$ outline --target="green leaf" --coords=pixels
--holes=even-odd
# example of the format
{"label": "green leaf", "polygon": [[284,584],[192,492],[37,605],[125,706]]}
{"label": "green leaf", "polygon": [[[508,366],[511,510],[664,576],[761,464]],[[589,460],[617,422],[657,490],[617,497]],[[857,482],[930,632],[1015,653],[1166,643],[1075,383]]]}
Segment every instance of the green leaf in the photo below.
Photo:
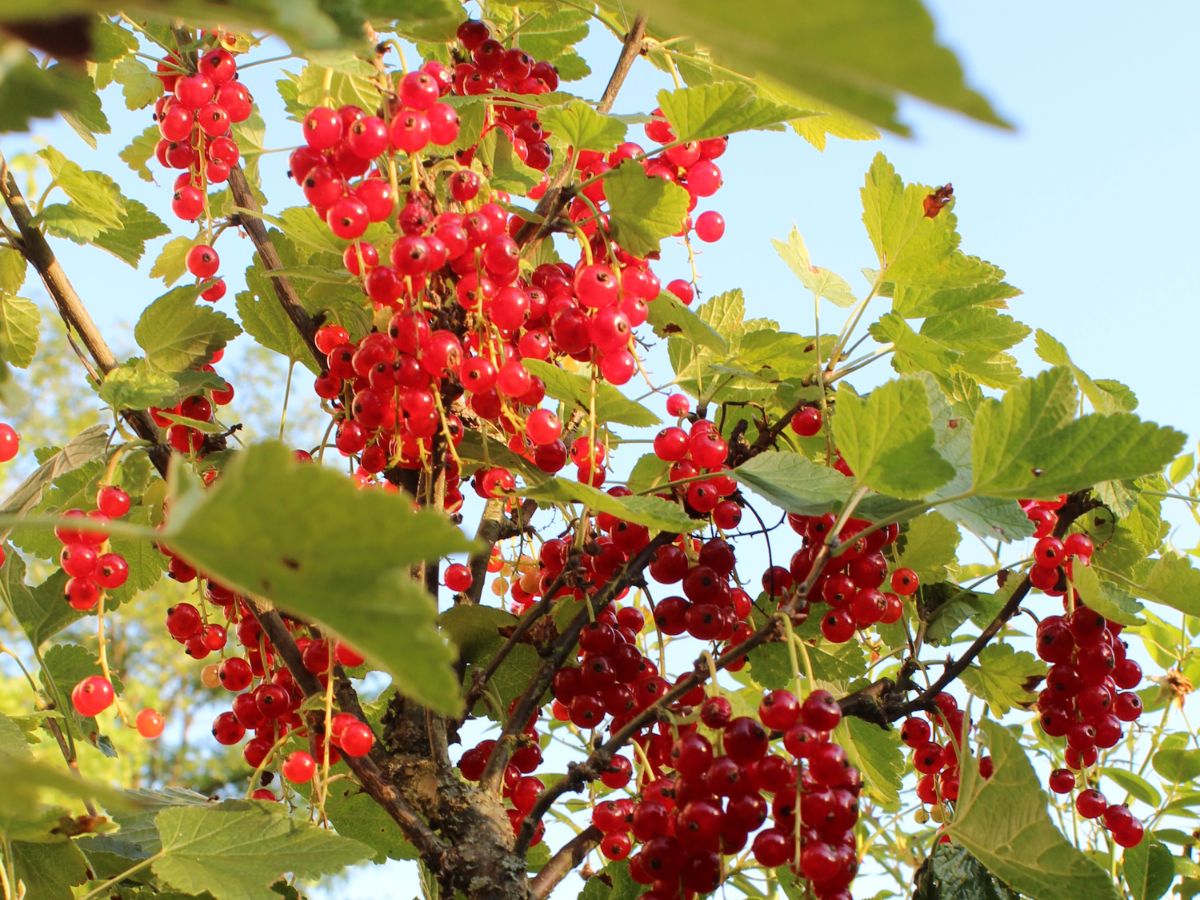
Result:
{"label": "green leaf", "polygon": [[693,141],[749,130],[776,127],[803,114],[803,110],[763,99],[747,84],[734,81],[722,81],[669,91],[664,89],[657,94],[658,103],[678,140]]}
{"label": "green leaf", "polygon": [[26,368],[33,360],[37,351],[40,314],[36,305],[30,300],[10,295],[0,289],[0,359],[19,368]]}
{"label": "green leaf", "polygon": [[83,108],[95,95],[95,87],[91,79],[79,68],[57,65],[44,70],[37,63],[35,57],[18,42],[8,41],[0,51],[0,132],[28,131],[32,119],[51,117],[60,112]]}
{"label": "green leaf", "polygon": [[40,900],[72,900],[75,894],[71,887],[85,883],[89,877],[88,862],[76,843],[65,838],[55,842],[35,842],[13,841],[10,848],[16,876],[24,885],[28,897]]}
{"label": "green leaf", "polygon": [[151,125],[131,141],[118,155],[140,179],[153,183],[154,177],[147,164],[155,155],[156,147],[161,135],[157,126]]}
{"label": "green leaf", "polygon": [[839,275],[830,270],[815,266],[811,262],[808,250],[798,229],[793,227],[786,241],[772,239],[772,243],[779,255],[807,289],[811,291],[817,299],[824,298],[841,308],[849,308],[857,302],[850,285]]}
{"label": "green leaf", "polygon": [[1136,406],[1136,397],[1129,401],[1133,392],[1108,390],[1104,382],[1096,382],[1073,362],[1065,346],[1043,330],[1038,329],[1036,333],[1036,351],[1039,357],[1052,366],[1065,366],[1070,369],[1080,390],[1092,405],[1096,412],[1108,414],[1119,412],[1131,412]]}
{"label": "green leaf", "polygon": [[340,836],[360,842],[376,852],[372,862],[383,863],[388,859],[403,860],[418,859],[415,848],[405,839],[394,821],[384,809],[355,782],[342,780],[331,785],[325,803],[325,811]]}
{"label": "green leaf", "polygon": [[578,900],[635,900],[643,894],[642,887],[631,877],[627,862],[609,862],[604,868],[588,877],[582,892],[578,896]]}
{"label": "green leaf", "polygon": [[[61,590],[53,592],[48,590],[32,589],[25,583],[26,566],[24,560],[17,554],[6,547],[7,557],[4,567],[0,567],[0,598],[18,624],[28,637],[33,647],[40,647],[45,641],[83,615],[63,602]],[[56,579],[50,583],[61,588],[65,579]]]}
{"label": "green leaf", "polygon": [[838,448],[854,473],[858,482],[880,492],[905,499],[922,498],[954,476],[956,470],[937,452],[930,410],[924,389],[919,382],[909,379],[891,380],[875,390],[864,400],[843,384],[837,392],[833,429]]}
{"label": "green leaf", "polygon": [[665,337],[677,335],[698,346],[704,347],[718,354],[728,353],[728,342],[706,322],[673,294],[664,291],[649,304],[647,321],[658,336]]}
{"label": "green leaf", "polygon": [[45,147],[37,153],[45,161],[58,188],[62,189],[71,200],[75,211],[83,214],[110,228],[122,226],[126,205],[118,186],[112,179],[100,172],[86,171],[52,147]]}
{"label": "green leaf", "polygon": [[263,296],[251,291],[239,292],[235,302],[243,331],[265,348],[281,354],[293,362],[301,362],[315,374],[319,374],[319,368],[294,323],[289,319],[275,296]]}
{"label": "green leaf", "polygon": [[101,399],[115,410],[130,409],[143,409],[153,406],[172,406],[183,398],[197,393],[201,390],[224,389],[228,385],[215,373],[190,370],[173,373],[159,371],[150,367],[144,359],[133,359],[108,372],[98,391]]}
{"label": "green leaf", "polygon": [[[832,468],[815,463],[798,453],[771,450],[759,454],[729,472],[736,480],[786,511],[802,515],[818,515],[841,508],[853,490],[853,481]],[[890,520],[893,515],[910,505],[887,497],[870,495],[858,506],[858,514],[876,521]]]}
{"label": "green leaf", "polygon": [[922,584],[931,584],[945,580],[949,576],[948,568],[956,564],[956,552],[962,536],[953,523],[937,512],[932,512],[912,520],[905,531],[903,549],[896,558],[895,567],[906,567],[916,571]]}
{"label": "green leaf", "polygon": [[171,290],[145,308],[135,327],[134,337],[145,352],[146,366],[160,372],[175,373],[209,361],[214,351],[222,348],[241,332],[234,321],[224,314],[196,304],[197,289],[193,286]]}
{"label": "green leaf", "polygon": [[1166,894],[1175,878],[1174,856],[1161,842],[1148,835],[1141,843],[1124,851],[1122,859],[1122,869],[1133,900],[1156,900]]}
{"label": "green leaf", "polygon": [[153,864],[153,872],[173,888],[192,893],[208,892],[217,900],[268,900],[275,896],[269,885],[289,871],[302,879],[333,874],[372,855],[365,845],[293,818],[277,804],[228,801],[217,806],[205,807],[184,806],[165,809],[154,818],[162,843],[161,856]]}
{"label": "green leaf", "polygon": [[57,479],[104,455],[109,445],[109,428],[101,423],[89,427],[73,438],[61,449],[53,453],[28,475],[5,501],[0,511],[1,515],[18,515],[27,512],[39,502],[45,489]]}
{"label": "green leaf", "polygon": [[604,491],[564,478],[555,478],[522,491],[524,496],[553,503],[581,503],[596,512],[609,513],[621,519],[642,525],[655,530],[672,533],[689,533],[697,524],[680,505],[652,496],[614,496]]}
{"label": "green leaf", "polygon": [[1020,383],[1001,399],[985,399],[975,418],[972,451],[975,492],[983,495],[1014,498],[1051,496],[1087,487],[1102,481],[1128,479],[1160,471],[1181,450],[1186,436],[1176,430],[1140,420],[1132,414],[1088,415],[1072,420],[1076,397],[1070,370],[1058,366]]}
{"label": "green leaf", "polygon": [[953,53],[937,42],[933,20],[919,0],[896,0],[883,9],[868,0],[814,0],[799,6],[776,3],[737,4],[714,0],[649,0],[643,6],[655,28],[693,37],[709,48],[717,62],[752,77],[767,77],[854,116],[904,134],[907,130],[896,118],[897,93],[909,94],[993,124],[1004,124],[987,101],[965,84],[962,70]]}
{"label": "green leaf", "polygon": [[984,866],[963,847],[950,843],[939,843],[917,872],[913,900],[1018,900],[1017,896],[989,873]]}
{"label": "green leaf", "polygon": [[1108,584],[1102,584],[1094,569],[1089,566],[1075,565],[1072,570],[1072,585],[1087,606],[1110,620],[1126,626],[1137,626],[1145,624],[1145,620],[1139,614],[1143,608],[1137,600]]}
{"label": "green leaf", "polygon": [[452,40],[463,15],[461,6],[453,0],[364,0],[364,14],[373,18],[380,17],[395,21],[395,31],[403,37],[416,41],[443,42]]}
{"label": "green leaf", "polygon": [[[81,739],[91,744],[108,756],[116,756],[108,738],[100,735],[100,727],[95,717],[84,717],[76,711],[70,699],[71,691],[84,678],[102,674],[97,657],[81,645],[72,643],[58,643],[48,648],[41,659],[42,666],[39,677],[50,698],[56,697],[62,702],[58,709],[64,716],[77,740]],[[121,681],[114,676],[113,687],[119,693],[122,688]]]}
{"label": "green leaf", "polygon": [[177,281],[187,273],[186,256],[196,242],[193,238],[182,235],[174,238],[164,244],[150,271],[150,277],[155,278],[161,278],[168,287]]}
{"label": "green leaf", "polygon": [[900,797],[899,793],[905,766],[905,760],[898,731],[883,728],[855,717],[848,716],[843,718],[832,734],[832,739],[844,747],[851,762],[861,771],[867,791],[875,797],[885,809],[894,810],[899,808]]}
{"label": "green leaf", "polygon": [[162,538],[194,565],[237,590],[271,600],[285,610],[325,626],[393,675],[398,690],[437,711],[455,713],[461,701],[452,668],[453,651],[435,628],[436,608],[432,597],[407,577],[407,566],[450,553],[470,551],[472,545],[445,517],[434,511],[413,511],[407,499],[380,491],[359,491],[350,479],[326,467],[299,463],[283,444],[270,443],[251,446],[233,456],[213,490],[180,496],[177,484],[170,501],[171,516]]}
{"label": "green leaf", "polygon": [[153,71],[143,62],[135,56],[129,55],[119,60],[114,66],[113,77],[121,86],[126,106],[129,110],[141,109],[155,102],[163,91],[162,83]]}
{"label": "green leaf", "polygon": [[960,250],[955,217],[950,209],[944,209],[933,219],[924,214],[924,200],[931,192],[930,187],[916,184],[905,185],[891,164],[881,152],[874,158],[861,193],[864,211],[863,220],[879,260],[878,281],[932,288],[961,288],[1000,280],[1004,273],[987,262],[966,255]]}
{"label": "green leaf", "polygon": [[24,283],[28,267],[26,259],[20,251],[6,247],[0,247],[0,294],[15,294],[19,292]]}
{"label": "green leaf", "polygon": [[646,175],[640,164],[632,160],[627,160],[606,175],[604,181],[611,225],[615,238],[625,250],[636,256],[643,257],[659,251],[661,239],[680,233],[688,210],[688,195],[685,189],[666,180]]}
{"label": "green leaf", "polygon": [[[612,385],[598,380],[595,384],[595,409],[597,422],[610,422],[639,427],[647,427],[660,424],[661,419],[646,407],[628,398]],[[548,395],[568,404],[576,404],[584,410],[589,410],[592,387],[591,379],[585,376],[568,372],[548,362],[526,358],[523,363],[526,369],[543,381]]]}
{"label": "green leaf", "polygon": [[125,219],[121,227],[103,231],[91,240],[92,244],[111,253],[119,259],[134,267],[138,265],[145,251],[145,242],[169,233],[164,223],[141,202],[133,199],[126,199]]}
{"label": "green leaf", "polygon": [[1154,770],[1170,784],[1179,784],[1189,782],[1200,776],[1200,751],[1177,746],[1164,746],[1155,753],[1151,760]]}
{"label": "green leaf", "polygon": [[1107,766],[1099,769],[1098,773],[1102,776],[1110,779],[1129,793],[1132,797],[1153,807],[1157,808],[1161,806],[1163,801],[1160,793],[1146,778],[1126,769]]}
{"label": "green leaf", "polygon": [[494,189],[523,194],[538,184],[541,179],[541,173],[524,163],[517,155],[512,141],[505,132],[494,128],[486,134],[478,146],[478,157],[489,173],[489,182]]}
{"label": "green leaf", "polygon": [[1028,651],[1017,651],[1007,644],[990,644],[978,656],[975,663],[962,673],[961,679],[967,690],[987,703],[993,716],[1002,716],[1012,708],[1028,708],[1036,699],[1034,692],[1046,671],[1046,665]]}
{"label": "green leaf", "polygon": [[1166,605],[1192,616],[1200,616],[1200,571],[1193,567],[1187,558],[1176,553],[1164,553],[1153,564],[1143,583],[1135,588],[1137,595]]}
{"label": "green leaf", "polygon": [[623,121],[613,116],[598,112],[590,105],[580,100],[575,100],[563,105],[546,107],[539,112],[539,119],[544,128],[577,149],[586,149],[607,152],[612,150],[625,139],[627,127]]}
{"label": "green leaf", "polygon": [[984,719],[979,725],[988,745],[993,763],[992,778],[984,780],[973,763],[962,765],[959,797],[953,820],[947,828],[953,842],[961,845],[984,864],[986,868],[1016,891],[1038,898],[1086,897],[1090,900],[1118,900],[1109,874],[1068,842],[1054,826],[1047,813],[1048,800],[1039,779],[1016,738],[1001,725]]}
{"label": "green leaf", "polygon": [[[458,647],[461,662],[465,664],[464,684],[470,685],[474,674],[484,668],[504,643],[507,635],[519,623],[517,617],[503,610],[480,605],[457,605],[441,614],[438,623]],[[540,664],[540,656],[531,644],[523,643],[514,646],[488,683],[489,689],[495,691],[497,702],[480,701],[475,713],[497,720],[502,724],[510,703],[526,691]]]}

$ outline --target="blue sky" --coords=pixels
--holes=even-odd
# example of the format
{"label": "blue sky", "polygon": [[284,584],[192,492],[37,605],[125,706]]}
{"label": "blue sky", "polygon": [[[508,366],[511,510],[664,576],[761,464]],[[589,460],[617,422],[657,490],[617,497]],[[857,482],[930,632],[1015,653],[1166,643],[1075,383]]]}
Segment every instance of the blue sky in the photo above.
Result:
{"label": "blue sky", "polygon": [[[815,262],[844,274],[861,290],[860,269],[874,262],[860,220],[858,190],[873,153],[882,148],[907,180],[954,184],[965,249],[1003,266],[1024,295],[1011,303],[1016,318],[1049,331],[1068,345],[1077,363],[1094,376],[1118,378],[1136,390],[1144,416],[1200,435],[1200,404],[1193,398],[1194,344],[1200,332],[1200,304],[1193,270],[1198,234],[1194,211],[1200,204],[1200,184],[1194,176],[1196,147],[1200,145],[1200,77],[1194,63],[1194,38],[1200,26],[1200,6],[1177,1],[1131,7],[1116,3],[956,3],[932,2],[941,35],[964,59],[970,78],[1017,127],[1014,132],[996,130],[911,102],[903,109],[917,137],[862,144],[836,143],[820,154],[789,133],[738,136],[721,162],[727,184],[713,204],[729,222],[724,240],[704,250],[699,262],[706,293],[744,287],[750,315],[769,315],[801,331],[809,327],[811,303],[769,245],[796,224],[806,239]],[[131,321],[158,290],[141,275],[102,254],[59,241],[57,245],[66,267],[113,344],[129,350],[131,337],[114,329]],[[116,96],[110,112],[115,131],[92,155],[62,126],[43,125],[36,130],[86,165],[116,175],[127,190],[168,219],[169,179],[156,188],[130,176],[115,154],[150,121],[146,112],[127,113]],[[365,874],[335,892],[341,900],[414,894],[413,870],[389,867]],[[645,111],[663,82],[647,64],[639,63],[617,107],[618,112]],[[267,191],[275,210],[301,201],[299,190],[284,180],[285,156],[266,157]],[[579,90],[596,96],[617,44],[603,33],[583,48],[598,74]],[[271,66],[253,70],[249,82],[259,98],[269,101]],[[285,122],[268,131],[269,147],[296,143],[296,129]],[[236,241],[228,237],[220,246],[233,287],[237,284]],[[664,281],[687,272],[676,254],[659,270]],[[1018,353],[1029,369],[1038,365],[1031,348]],[[9,153],[21,143],[6,137],[2,144]],[[232,308],[232,290],[222,306]]]}

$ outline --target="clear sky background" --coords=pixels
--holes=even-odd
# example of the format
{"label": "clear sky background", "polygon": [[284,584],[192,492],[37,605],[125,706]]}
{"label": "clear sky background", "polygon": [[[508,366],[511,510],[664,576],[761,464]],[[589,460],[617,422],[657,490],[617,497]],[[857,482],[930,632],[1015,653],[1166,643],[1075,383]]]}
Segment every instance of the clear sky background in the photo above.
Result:
{"label": "clear sky background", "polygon": [[[860,144],[835,141],[821,154],[791,134],[738,135],[721,163],[727,183],[711,204],[728,219],[725,239],[706,248],[699,262],[705,293],[744,287],[750,316],[770,316],[799,331],[811,326],[811,302],[768,243],[798,225],[817,265],[833,268],[863,290],[859,269],[874,262],[860,219],[859,188],[874,152],[883,148],[906,180],[954,184],[964,249],[999,264],[1026,294],[1011,303],[1014,316],[1065,341],[1077,363],[1095,377],[1116,377],[1136,390],[1142,415],[1200,436],[1200,402],[1196,398],[1200,298],[1195,276],[1200,184],[1195,175],[1200,133],[1200,77],[1195,62],[1195,35],[1200,32],[1200,6],[1180,0],[1152,4],[1045,2],[968,3],[935,0],[931,4],[942,38],[958,52],[972,81],[1016,127],[1012,133],[989,128],[917,103],[905,103],[904,114],[916,137]],[[145,280],[157,250],[152,247],[140,274],[100,252],[56,241],[65,266],[114,345],[129,351],[132,338],[115,330],[135,320],[143,305],[162,291]],[[36,130],[85,166],[108,172],[169,222],[169,177],[152,187],[131,176],[115,154],[150,121],[148,111],[126,113],[118,96],[107,104],[115,131],[92,154],[63,126],[43,124]],[[414,870],[393,865],[358,875],[327,894],[343,900],[416,895]],[[615,111],[646,111],[664,81],[647,63],[638,63]],[[611,36],[599,32],[582,46],[597,75],[571,89],[596,97],[618,48]],[[286,157],[281,153],[264,159],[267,193],[275,210],[301,202],[300,191],[283,179]],[[247,80],[272,122],[274,66],[252,69]],[[232,238],[220,244],[232,291],[220,305],[229,311],[240,280]],[[298,130],[275,115],[266,144],[277,148],[297,142]],[[679,256],[669,256],[660,271],[663,281],[687,274]],[[1031,342],[1017,353],[1028,371],[1038,366]],[[27,144],[7,136],[0,143],[9,153]],[[1186,510],[1167,508],[1174,521],[1183,520]]]}

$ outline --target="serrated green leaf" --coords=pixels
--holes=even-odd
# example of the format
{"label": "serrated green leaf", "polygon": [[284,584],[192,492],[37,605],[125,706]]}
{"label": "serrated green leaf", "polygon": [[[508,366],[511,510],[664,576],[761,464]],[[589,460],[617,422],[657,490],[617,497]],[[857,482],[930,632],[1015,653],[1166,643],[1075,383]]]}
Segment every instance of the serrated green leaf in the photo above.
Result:
{"label": "serrated green leaf", "polygon": [[53,203],[45,206],[38,215],[38,223],[47,234],[68,239],[81,244],[88,244],[112,226],[108,223],[84,210],[68,203]]}
{"label": "serrated green leaf", "polygon": [[33,360],[37,352],[40,313],[36,305],[30,300],[0,292],[0,359],[19,368],[26,368]]}
{"label": "serrated green leaf", "polygon": [[626,486],[636,493],[647,491],[652,488],[666,483],[669,479],[669,472],[670,464],[651,453],[647,453],[640,457],[631,469],[626,482]]}
{"label": "serrated green leaf", "polygon": [[64,602],[60,593],[43,590],[31,589],[25,582],[26,567],[23,559],[14,552],[8,552],[4,567],[0,567],[0,598],[34,647],[40,647],[43,643],[82,615]]}
{"label": "serrated green leaf", "polygon": [[187,272],[186,258],[189,251],[196,243],[194,239],[182,235],[174,238],[164,244],[150,271],[150,277],[155,278],[161,278],[168,287],[173,284]]}
{"label": "serrated green leaf", "polygon": [[967,848],[987,869],[1014,889],[1039,900],[1055,900],[1062,897],[1087,897],[1091,900],[1118,900],[1109,874],[1071,845],[1053,825],[1047,813],[1048,800],[1038,777],[1017,740],[999,724],[984,719],[979,728],[986,739],[993,764],[992,778],[984,780],[972,762],[961,766],[961,785],[953,819],[947,829],[953,841]]}
{"label": "serrated green leaf", "polygon": [[965,254],[960,250],[955,217],[948,207],[932,219],[924,214],[924,200],[931,192],[930,187],[914,184],[906,186],[883,154],[879,153],[875,157],[862,190],[863,220],[879,260],[878,281],[929,288],[958,288],[999,281],[1004,273],[990,264]]}
{"label": "serrated green leaf", "polygon": [[932,18],[920,2],[905,0],[889,4],[884,16],[877,5],[861,0],[820,0],[799,7],[781,2],[740,5],[711,0],[650,0],[644,5],[653,26],[692,36],[709,48],[717,62],[756,78],[764,76],[867,121],[904,134],[906,130],[896,117],[896,93],[907,93],[994,124],[1004,124],[985,99],[965,85],[962,69],[953,53],[937,42]]}
{"label": "serrated green leaf", "polygon": [[180,496],[177,486],[170,501],[171,515],[162,539],[200,569],[239,591],[270,599],[282,609],[322,624],[393,675],[396,688],[430,708],[453,714],[461,702],[451,664],[454,652],[435,628],[436,608],[433,599],[406,575],[409,564],[471,549],[471,544],[444,516],[432,511],[414,512],[405,498],[379,491],[361,491],[345,476],[323,466],[300,464],[283,444],[269,443],[251,446],[233,456],[213,490]]}
{"label": "serrated green leaf", "polygon": [[135,326],[134,337],[145,352],[146,366],[160,372],[175,373],[207,362],[215,351],[222,348],[240,333],[240,328],[228,316],[196,303],[198,290],[194,285],[170,291],[146,307]]}
{"label": "serrated green leaf", "polygon": [[227,383],[214,373],[194,370],[172,373],[159,371],[152,368],[142,359],[133,359],[108,372],[97,391],[101,399],[115,410],[130,409],[144,409],[152,406],[171,407],[185,397],[207,390],[227,389]]}
{"label": "serrated green leaf", "polygon": [[668,91],[664,89],[657,94],[658,103],[678,140],[691,141],[720,136],[742,131],[776,127],[803,114],[802,110],[762,98],[746,83],[734,81],[722,81]]}
{"label": "serrated green leaf", "polygon": [[1118,589],[1107,584],[1102,584],[1096,573],[1090,566],[1077,565],[1072,568],[1072,585],[1087,606],[1110,620],[1126,626],[1138,626],[1146,623],[1139,614],[1143,608],[1136,600]]}
{"label": "serrated green leaf", "polygon": [[1046,332],[1038,328],[1036,335],[1036,352],[1041,359],[1053,366],[1065,366],[1070,369],[1080,390],[1092,405],[1096,412],[1108,414],[1119,412],[1131,412],[1136,406],[1136,396],[1130,400],[1132,393],[1128,389],[1111,391],[1102,386],[1102,382],[1095,381],[1074,363],[1064,345]]}
{"label": "serrated green leaf", "polygon": [[52,147],[45,147],[37,153],[45,162],[57,186],[67,194],[76,210],[111,228],[122,226],[126,205],[118,186],[112,179],[100,172],[86,171]]}
{"label": "serrated green leaf", "polygon": [[364,0],[363,14],[372,18],[379,17],[395,22],[394,30],[403,37],[416,41],[442,42],[454,40],[456,28],[462,20],[463,13],[460,5],[452,0]]}
{"label": "serrated green leaf", "polygon": [[850,286],[841,276],[829,270],[813,265],[806,245],[798,229],[793,227],[786,241],[772,239],[772,243],[779,255],[807,289],[811,291],[817,299],[825,298],[839,307],[848,308],[855,304],[856,299]]}
{"label": "serrated green leaf", "polygon": [[[786,511],[802,515],[818,515],[841,508],[853,490],[853,481],[834,469],[813,462],[800,454],[784,451],[764,451],[729,472],[736,480]],[[857,514],[875,521],[891,521],[892,517],[910,505],[886,496],[868,495],[858,507]]]}
{"label": "serrated green leaf", "polygon": [[583,890],[578,896],[578,900],[635,900],[643,893],[642,886],[630,876],[628,864],[624,862],[610,862],[601,870],[591,875],[587,880]]}
{"label": "serrated green leaf", "polygon": [[[439,625],[458,647],[461,662],[465,664],[464,685],[470,685],[474,674],[484,668],[504,643],[507,635],[518,622],[517,617],[500,609],[478,605],[458,605],[439,615]],[[532,644],[519,644],[512,648],[489,682],[489,690],[495,692],[494,702],[481,701],[474,712],[478,715],[484,715],[503,724],[509,705],[527,689],[540,664],[540,658]]]}
{"label": "serrated green leaf", "polygon": [[909,379],[891,380],[872,392],[865,400],[843,385],[838,389],[832,430],[838,447],[858,482],[882,493],[905,499],[922,498],[955,476],[955,470],[936,450],[930,410],[924,389],[920,383]]}
{"label": "serrated green leaf", "polygon": [[715,330],[673,294],[669,292],[662,292],[649,304],[647,321],[658,336],[665,337],[677,335],[696,345],[710,350],[720,355],[728,352],[728,342]]}
{"label": "serrated green leaf", "polygon": [[0,295],[18,293],[24,284],[28,267],[27,261],[22,253],[15,249],[7,247],[0,247]]}
{"label": "serrated green leaf", "polygon": [[120,228],[104,230],[91,240],[91,244],[105,250],[130,265],[136,267],[144,254],[146,242],[168,233],[168,229],[164,223],[141,202],[133,199],[125,199],[125,220]]}
{"label": "serrated green leaf", "polygon": [[867,792],[876,798],[885,809],[898,809],[900,800],[899,792],[904,771],[905,760],[898,731],[883,728],[855,717],[844,717],[833,732],[833,740],[844,747],[851,761],[862,773]]}
{"label": "serrated green leaf", "polygon": [[163,91],[162,82],[148,66],[135,56],[129,55],[119,60],[115,65],[113,71],[114,80],[121,85],[126,107],[131,110],[141,109],[155,102]]}
{"label": "serrated green leaf", "polygon": [[87,882],[89,870],[87,860],[74,840],[61,839],[54,842],[37,842],[13,841],[10,846],[15,874],[19,881],[23,883],[28,897],[40,900],[72,900],[75,894],[72,888]]}
{"label": "serrated green leaf", "polygon": [[268,900],[275,896],[269,885],[288,871],[304,879],[333,874],[372,855],[365,845],[294,818],[278,805],[230,800],[219,805],[207,807],[184,806],[164,809],[154,819],[161,838],[161,856],[153,864],[153,872],[173,888],[194,893],[207,891],[217,900]]}
{"label": "serrated green leaf", "polygon": [[640,164],[631,160],[627,160],[606,175],[604,182],[611,226],[616,240],[631,254],[641,257],[658,252],[662,240],[681,231],[688,209],[688,195],[686,189],[665,180],[646,175]]}
{"label": "serrated green leaf", "polygon": [[977,656],[976,663],[963,672],[961,679],[965,687],[973,694],[986,702],[993,716],[1002,716],[1014,707],[1027,708],[1036,698],[1033,692],[1047,670],[1045,664],[1028,651],[1016,651],[1008,644],[990,644]]}
{"label": "serrated green leaf", "polygon": [[[595,385],[595,409],[597,422],[612,422],[638,427],[649,427],[660,423],[661,419],[649,409],[624,396],[616,387],[598,379]],[[550,363],[541,360],[525,359],[522,363],[528,371],[543,381],[548,395],[568,404],[577,404],[584,410],[589,410],[592,384],[588,377],[568,372]]]}
{"label": "serrated green leaf", "polygon": [[554,478],[522,491],[523,496],[554,503],[581,503],[595,512],[605,512],[627,521],[643,525],[649,528],[670,533],[687,533],[696,527],[696,521],[690,518],[681,506],[654,496],[614,496],[604,491],[564,478]]}
{"label": "serrated green leaf", "polygon": [[319,374],[319,368],[295,325],[287,316],[275,296],[265,297],[250,291],[238,293],[236,300],[237,311],[243,330],[261,346],[283,355],[293,362],[301,362],[315,374]]}
{"label": "serrated green leaf", "polygon": [[932,512],[912,520],[905,531],[903,549],[897,556],[895,567],[906,567],[916,571],[922,584],[931,584],[945,580],[948,576],[948,568],[956,563],[956,552],[962,536],[953,523],[937,512]]}
{"label": "serrated green leaf", "polygon": [[153,174],[147,164],[155,155],[156,147],[161,135],[157,126],[152,125],[148,127],[128,144],[118,155],[138,177],[147,182],[153,182]]}
{"label": "serrated green leaf", "polygon": [[975,418],[972,448],[975,494],[1000,497],[1045,497],[1076,490],[1102,481],[1128,479],[1160,471],[1182,448],[1185,438],[1180,432],[1143,421],[1128,413],[1108,415],[1091,414],[1072,420],[1076,395],[1070,370],[1058,366],[1020,383],[999,400],[985,399]]}
{"label": "serrated green leaf", "polygon": [[623,121],[613,116],[598,112],[590,105],[580,100],[575,100],[563,105],[546,107],[539,112],[539,119],[544,128],[577,149],[586,149],[607,152],[612,150],[625,139],[627,127]]}
{"label": "serrated green leaf", "polygon": [[1160,841],[1148,835],[1141,843],[1124,851],[1122,859],[1122,869],[1133,900],[1156,900],[1166,894],[1175,878],[1174,856]]}
{"label": "serrated green leaf", "polygon": [[1136,594],[1148,600],[1164,604],[1192,616],[1200,616],[1200,571],[1193,567],[1186,557],[1173,553],[1165,553],[1156,560],[1143,581],[1130,587]]}

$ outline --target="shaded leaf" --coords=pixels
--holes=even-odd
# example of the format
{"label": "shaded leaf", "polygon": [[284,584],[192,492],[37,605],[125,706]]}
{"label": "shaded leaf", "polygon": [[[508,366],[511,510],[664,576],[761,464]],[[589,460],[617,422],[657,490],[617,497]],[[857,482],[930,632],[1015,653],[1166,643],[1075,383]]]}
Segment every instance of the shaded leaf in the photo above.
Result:
{"label": "shaded leaf", "polygon": [[33,360],[37,351],[40,313],[36,305],[30,300],[8,294],[0,289],[0,359],[19,368],[26,368]]}
{"label": "shaded leaf", "polygon": [[[590,409],[593,384],[590,378],[569,372],[545,361],[525,358],[522,362],[526,369],[543,381],[548,395],[568,404],[576,404],[585,411]],[[598,422],[611,422],[640,427],[652,426],[661,423],[660,418],[646,407],[624,396],[616,387],[598,379],[594,384],[596,418]]]}
{"label": "shaded leaf", "polygon": [[898,730],[890,729],[886,730],[856,717],[848,716],[843,718],[832,734],[832,739],[845,748],[850,760],[862,773],[866,790],[878,800],[885,809],[899,809],[900,789],[905,767],[905,757]]}
{"label": "shaded leaf", "polygon": [[688,533],[697,525],[680,505],[667,501],[655,496],[614,496],[604,491],[564,478],[555,478],[522,491],[524,496],[548,502],[563,503],[581,503],[593,511],[609,513],[621,519],[661,531],[673,533]]}
{"label": "shaded leaf", "polygon": [[688,209],[688,195],[685,189],[666,180],[646,175],[640,164],[631,160],[627,160],[606,175],[604,182],[611,226],[616,240],[631,254],[642,257],[659,251],[661,240],[681,231]]}
{"label": "shaded leaf", "polygon": [[973,694],[986,702],[993,716],[1002,716],[1013,708],[1028,708],[1036,699],[1035,691],[1046,671],[1046,665],[1029,651],[1017,651],[1008,644],[990,644],[981,651],[976,660],[961,676],[964,686]]}
{"label": "shaded leaf", "polygon": [[237,324],[226,315],[196,303],[197,289],[193,286],[171,290],[145,308],[135,327],[134,337],[145,352],[146,366],[160,372],[175,373],[208,362],[214,352],[222,348],[241,332]]}

